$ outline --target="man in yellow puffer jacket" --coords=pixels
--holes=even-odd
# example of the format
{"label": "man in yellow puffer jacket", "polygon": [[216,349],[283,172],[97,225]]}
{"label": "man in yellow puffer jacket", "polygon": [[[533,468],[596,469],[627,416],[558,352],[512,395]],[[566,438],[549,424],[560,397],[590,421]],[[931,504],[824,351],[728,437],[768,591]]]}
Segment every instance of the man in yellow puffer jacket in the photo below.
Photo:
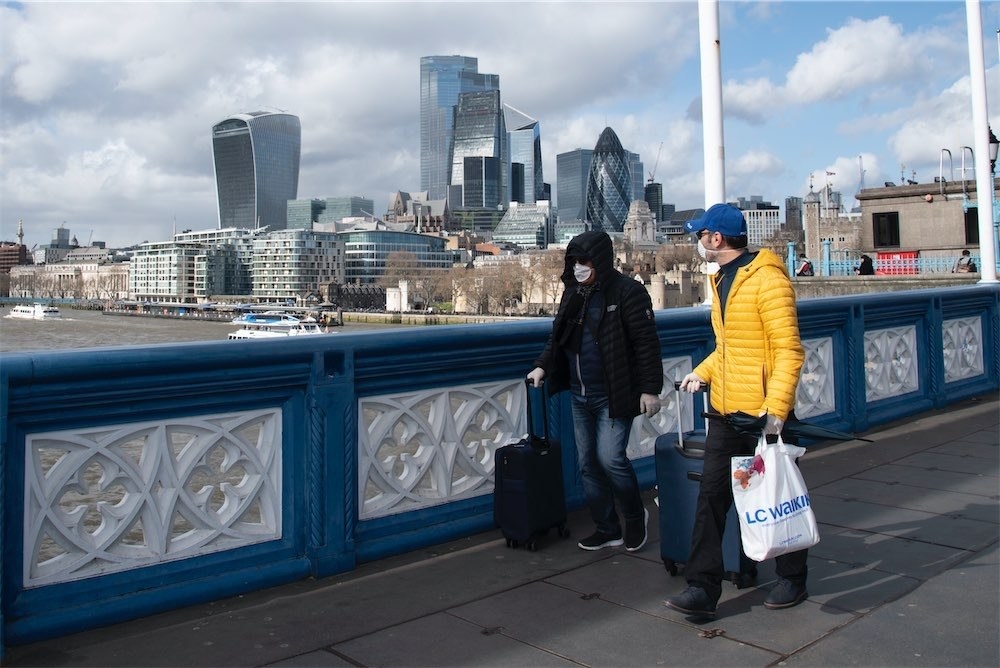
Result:
{"label": "man in yellow puffer jacket", "polygon": [[[794,289],[785,267],[774,253],[766,249],[751,253],[747,248],[747,227],[741,211],[730,204],[718,204],[710,207],[703,217],[685,223],[686,231],[697,234],[699,250],[707,261],[720,263],[720,270],[710,280],[714,298],[711,315],[717,348],[682,381],[681,389],[697,393],[706,382],[710,385],[710,402],[713,412],[727,414],[739,411],[752,415],[767,415],[764,434],[779,434],[785,420],[791,415],[804,354],[799,335]],[[714,618],[724,575],[722,537],[729,508],[733,502],[730,474],[730,458],[753,453],[758,439],[738,432],[723,421],[713,421],[709,427],[690,555],[683,573],[689,585],[682,593],[665,601],[667,607],[697,617]],[[772,610],[799,605],[806,598],[807,550],[776,557],[777,583],[763,604]]]}

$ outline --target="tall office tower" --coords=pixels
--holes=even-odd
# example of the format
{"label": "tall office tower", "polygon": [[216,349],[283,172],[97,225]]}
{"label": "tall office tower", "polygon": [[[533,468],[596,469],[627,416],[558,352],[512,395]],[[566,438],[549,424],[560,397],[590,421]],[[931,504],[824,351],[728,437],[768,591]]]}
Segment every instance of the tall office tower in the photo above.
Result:
{"label": "tall office tower", "polygon": [[509,201],[507,189],[508,175],[504,173],[509,160],[507,149],[507,132],[501,107],[499,89],[461,94],[455,109],[452,168],[449,189],[449,200],[453,206],[494,208],[500,205],[506,206]]}
{"label": "tall office tower", "polygon": [[[538,121],[530,117],[509,105],[503,104],[504,118],[508,134],[508,145],[512,174],[510,181],[511,192],[508,199],[524,203],[532,203],[544,199],[544,182],[543,177],[540,138],[540,127]],[[521,181],[515,183],[512,166],[517,163],[523,165],[523,174],[519,174]],[[514,194],[515,189],[523,199],[517,199]]]}
{"label": "tall office tower", "polygon": [[617,135],[610,127],[606,127],[602,132],[595,147],[588,176],[586,195],[586,221],[592,225],[592,229],[608,232],[622,232],[633,196],[633,187],[631,166],[628,152],[624,150]]}
{"label": "tall office tower", "polygon": [[650,182],[645,185],[644,192],[644,199],[649,206],[650,211],[656,222],[664,222],[662,206],[663,202],[662,184],[653,182]]}
{"label": "tall office tower", "polygon": [[272,231],[287,228],[287,202],[297,198],[301,145],[301,128],[299,118],[290,114],[257,111],[231,116],[212,127],[213,157],[218,196],[220,229],[233,227],[245,229],[266,226]]}
{"label": "tall office tower", "polygon": [[565,222],[576,220],[585,220],[586,214],[586,196],[587,180],[594,151],[587,149],[576,149],[566,153],[558,154],[556,160],[556,194],[558,202],[558,221]]}
{"label": "tall office tower", "polygon": [[627,157],[632,183],[632,200],[643,200],[644,196],[644,188],[645,180],[644,167],[639,154],[625,151]]}
{"label": "tall office tower", "polygon": [[429,200],[438,200],[446,198],[452,170],[452,150],[454,111],[461,93],[491,90],[499,90],[499,75],[478,73],[478,61],[476,57],[452,56],[425,56],[420,59],[420,189],[427,192]]}

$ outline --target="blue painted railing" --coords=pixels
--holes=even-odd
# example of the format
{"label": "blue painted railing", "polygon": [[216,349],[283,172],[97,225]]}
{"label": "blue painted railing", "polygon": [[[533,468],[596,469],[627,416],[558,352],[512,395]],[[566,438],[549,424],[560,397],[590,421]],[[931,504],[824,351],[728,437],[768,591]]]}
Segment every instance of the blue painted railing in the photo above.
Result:
{"label": "blue painted railing", "polygon": [[[269,341],[225,342],[6,354],[0,360],[0,630],[4,646],[28,642],[291,581],[346,571],[362,562],[490,529],[493,525],[489,475],[465,493],[460,485],[476,483],[476,467],[488,467],[487,457],[475,447],[449,461],[455,469],[428,488],[402,489],[397,506],[367,509],[367,500],[392,497],[393,490],[377,489],[379,474],[405,480],[408,473],[435,464],[427,449],[384,459],[375,435],[381,416],[398,410],[402,427],[387,431],[402,439],[444,423],[443,441],[459,421],[433,414],[451,410],[460,416],[464,403],[483,386],[518,387],[544,342],[552,321],[540,319],[487,325],[445,326]],[[818,424],[853,432],[1000,388],[1000,287],[977,286],[800,301],[800,329],[808,353],[797,400],[799,416]],[[82,556],[72,543],[88,544],[109,531],[131,503],[144,507],[145,536],[152,542],[154,514],[197,500],[171,494],[171,481],[199,437],[211,443],[219,434],[241,442],[241,467],[256,459],[265,475],[252,477],[276,510],[261,507],[244,523],[241,536],[229,536],[230,526],[210,526],[228,509],[211,507],[207,519],[186,514],[188,551],[145,550],[117,540]],[[690,369],[714,345],[707,308],[681,308],[656,313],[667,381]],[[118,507],[87,500],[100,525],[62,539],[43,535],[50,511],[43,499],[59,504],[88,486],[130,488]],[[574,508],[583,504],[573,456],[572,425],[563,395],[550,400],[549,425],[554,440],[562,443],[568,503]],[[495,397],[512,396],[508,390],[483,397],[473,427],[497,431],[489,422],[512,421],[498,432],[517,435],[519,404],[503,408]],[[100,453],[101,479],[87,483],[84,470],[99,460],[81,460],[79,474],[54,482],[58,466],[40,462],[40,452],[67,459],[90,448]],[[167,463],[113,458],[121,446],[113,440],[161,439]],[[652,487],[654,476],[648,440],[636,463],[643,486]],[[154,485],[132,490],[125,469],[139,479],[156,467]],[[441,391],[444,398],[430,408],[402,404]],[[252,436],[240,441],[232,416],[247,420]],[[199,467],[217,466],[224,476],[233,461],[204,459]],[[39,544],[67,554],[51,560],[38,556]],[[673,431],[674,423],[644,424],[644,430]],[[199,532],[213,534],[214,543],[197,544]],[[75,555],[91,558],[85,566],[68,564]],[[358,471],[367,466],[378,474],[364,479]],[[226,498],[236,500],[241,493],[230,485]],[[131,425],[129,434],[115,436],[121,425]],[[684,423],[693,419],[689,402]]]}

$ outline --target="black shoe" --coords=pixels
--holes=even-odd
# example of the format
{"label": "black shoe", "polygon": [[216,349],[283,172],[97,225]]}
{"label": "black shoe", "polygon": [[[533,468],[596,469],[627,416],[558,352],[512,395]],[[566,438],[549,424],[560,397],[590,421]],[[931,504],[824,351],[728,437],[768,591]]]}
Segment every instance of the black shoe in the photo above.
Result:
{"label": "black shoe", "polygon": [[680,594],[665,600],[665,606],[669,608],[691,616],[714,619],[716,615],[716,602],[712,600],[704,589],[695,585],[690,585]]}
{"label": "black shoe", "polygon": [[779,577],[777,583],[771,590],[765,600],[764,606],[769,609],[780,609],[789,608],[797,605],[803,601],[809,596],[804,585],[798,585],[787,579]]}
{"label": "black shoe", "polygon": [[627,551],[632,552],[640,550],[647,543],[647,530],[649,514],[647,509],[643,508],[643,519],[626,520],[625,525],[625,546]]}
{"label": "black shoe", "polygon": [[623,545],[623,541],[620,533],[616,534],[610,534],[599,531],[595,531],[593,534],[579,541],[578,547],[584,550],[593,551],[608,547],[615,547]]}

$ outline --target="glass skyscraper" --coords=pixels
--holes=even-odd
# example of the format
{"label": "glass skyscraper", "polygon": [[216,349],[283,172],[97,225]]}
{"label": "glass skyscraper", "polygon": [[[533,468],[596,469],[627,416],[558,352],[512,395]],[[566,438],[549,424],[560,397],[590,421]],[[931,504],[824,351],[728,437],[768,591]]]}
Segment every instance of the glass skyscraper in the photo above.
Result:
{"label": "glass skyscraper", "polygon": [[298,117],[288,114],[257,111],[233,116],[215,125],[212,130],[213,156],[218,196],[220,229],[233,227],[247,229],[265,225],[271,231],[285,229],[287,225],[287,202],[296,199],[299,173],[301,148],[301,127]]}
{"label": "glass skyscraper", "polygon": [[507,147],[507,134],[498,90],[460,94],[455,111],[454,124],[454,140],[449,200],[454,206],[494,208],[509,203],[506,166],[509,162]]}
{"label": "glass skyscraper", "polygon": [[[503,104],[504,118],[508,134],[508,146],[510,165],[510,193],[508,199],[525,203],[532,203],[545,199],[542,166],[539,122],[509,105]],[[514,169],[515,164],[523,165],[521,169]]]}
{"label": "glass skyscraper", "polygon": [[624,150],[617,135],[610,127],[606,127],[602,132],[595,147],[587,181],[586,200],[586,221],[596,230],[603,230],[609,233],[622,231],[633,198],[632,163],[631,154]]}
{"label": "glass skyscraper", "polygon": [[557,169],[556,178],[556,194],[558,206],[558,221],[567,222],[573,220],[585,220],[586,214],[586,196],[587,182],[590,166],[594,151],[587,149],[577,149],[557,155],[556,164]]}
{"label": "glass skyscraper", "polygon": [[478,73],[478,58],[454,55],[450,56],[425,56],[420,59],[420,189],[427,192],[430,200],[446,199],[452,171],[452,150],[454,111],[461,93],[494,90],[499,90],[499,75]]}

